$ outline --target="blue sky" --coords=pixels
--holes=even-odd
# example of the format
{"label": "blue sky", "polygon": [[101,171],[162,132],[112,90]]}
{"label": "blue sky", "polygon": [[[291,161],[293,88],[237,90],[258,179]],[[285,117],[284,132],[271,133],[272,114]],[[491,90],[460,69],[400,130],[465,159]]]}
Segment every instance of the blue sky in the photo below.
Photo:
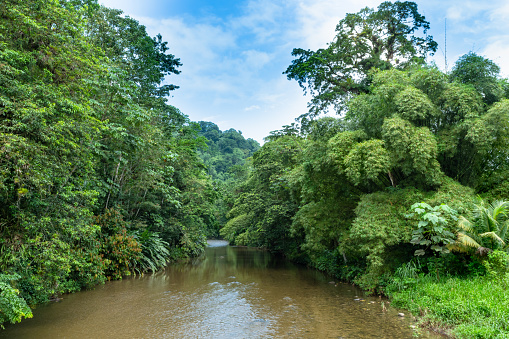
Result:
{"label": "blue sky", "polygon": [[[146,26],[148,33],[152,36],[160,33],[169,44],[170,52],[182,60],[181,74],[169,78],[168,82],[180,85],[168,102],[179,108],[194,121],[204,120],[214,122],[223,130],[233,128],[242,131],[244,136],[261,142],[271,132],[293,122],[296,117],[307,111],[307,102],[310,98],[305,96],[296,81],[288,81],[282,73],[292,61],[291,52],[293,48],[316,49],[325,47],[333,38],[336,24],[348,13],[358,12],[363,7],[377,7],[382,1],[367,0],[359,1],[308,0],[245,0],[241,1],[223,0],[179,0],[98,0],[105,6],[120,9]],[[432,24],[429,32],[439,44],[439,49],[432,59],[444,71],[444,24],[447,17],[447,58],[449,71],[459,56],[471,51],[495,61],[501,68],[503,77],[509,77],[509,0],[476,1],[464,0],[416,0],[420,12]]]}

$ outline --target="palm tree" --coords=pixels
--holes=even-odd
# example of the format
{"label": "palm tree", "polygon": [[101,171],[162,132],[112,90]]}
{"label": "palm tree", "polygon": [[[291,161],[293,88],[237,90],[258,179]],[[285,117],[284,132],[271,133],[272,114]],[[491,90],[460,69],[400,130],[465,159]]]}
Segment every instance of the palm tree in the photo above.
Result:
{"label": "palm tree", "polygon": [[459,218],[457,238],[456,242],[450,246],[450,250],[466,252],[474,248],[479,255],[484,255],[494,250],[509,251],[508,231],[509,221],[507,215],[509,211],[509,201],[498,200],[490,204],[485,203],[482,199],[479,199],[479,203],[475,205],[473,212],[473,217],[474,223],[462,216]]}

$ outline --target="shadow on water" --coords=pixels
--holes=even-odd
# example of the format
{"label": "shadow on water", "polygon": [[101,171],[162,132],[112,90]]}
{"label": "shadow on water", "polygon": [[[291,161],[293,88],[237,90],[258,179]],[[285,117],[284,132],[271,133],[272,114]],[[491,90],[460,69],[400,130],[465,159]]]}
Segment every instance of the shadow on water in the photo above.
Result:
{"label": "shadow on water", "polygon": [[65,296],[61,302],[41,306],[34,311],[34,317],[0,332],[0,338],[343,338],[412,338],[410,319],[397,317],[397,310],[382,311],[380,299],[375,297],[365,297],[361,291],[348,284],[329,284],[330,279],[321,273],[293,264],[268,252],[250,248],[223,246],[226,244],[214,243],[206,251],[205,255],[195,259],[170,265],[166,270],[154,274],[107,283],[94,289]]}

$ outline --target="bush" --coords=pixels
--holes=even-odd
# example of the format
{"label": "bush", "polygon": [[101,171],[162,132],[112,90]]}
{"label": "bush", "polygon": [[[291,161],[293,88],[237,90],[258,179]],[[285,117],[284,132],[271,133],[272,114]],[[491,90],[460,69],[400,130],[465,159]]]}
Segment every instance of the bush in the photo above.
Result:
{"label": "bush", "polygon": [[32,318],[32,313],[25,300],[19,296],[20,291],[12,286],[12,282],[20,278],[18,274],[10,275],[0,274],[0,327],[4,328],[3,323],[9,322],[13,324],[20,321],[24,318]]}
{"label": "bush", "polygon": [[109,262],[101,256],[100,249],[101,251],[101,244],[97,239],[85,246],[76,248],[72,251],[73,262],[72,260],[71,272],[69,275],[70,281],[75,284],[75,290],[79,290],[83,288],[90,288],[98,284],[106,282],[105,271]]}
{"label": "bush", "polygon": [[97,224],[101,227],[102,239],[102,244],[100,254],[106,264],[105,273],[109,279],[121,279],[124,275],[129,275],[136,270],[136,265],[139,261],[142,250],[140,243],[136,240],[134,236],[129,234],[126,228],[127,224],[123,219],[120,213],[111,209],[105,211],[105,213],[96,217]]}
{"label": "bush", "polygon": [[139,271],[150,271],[155,272],[164,267],[165,267],[171,256],[168,243],[161,239],[159,233],[151,232],[146,230],[140,233],[134,233],[134,236],[138,242],[140,242],[142,250],[140,254],[139,263]]}
{"label": "bush", "polygon": [[483,262],[483,264],[486,268],[487,276],[492,279],[505,281],[505,283],[509,282],[509,254],[502,251],[497,250],[492,252],[488,255],[488,259]]}

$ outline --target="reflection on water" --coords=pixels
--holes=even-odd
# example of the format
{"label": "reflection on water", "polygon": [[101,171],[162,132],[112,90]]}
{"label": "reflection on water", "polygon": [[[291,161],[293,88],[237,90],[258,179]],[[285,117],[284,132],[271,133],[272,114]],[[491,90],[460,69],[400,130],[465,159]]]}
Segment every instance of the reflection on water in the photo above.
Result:
{"label": "reflection on water", "polygon": [[157,274],[107,283],[92,290],[65,296],[63,301],[42,306],[34,310],[34,317],[0,332],[0,338],[411,338],[410,320],[398,317],[395,309],[383,314],[379,298],[364,297],[361,291],[348,284],[330,284],[328,278],[321,273],[294,265],[267,252],[254,249],[224,246],[214,242],[214,247],[207,248],[205,256],[186,262],[174,264]]}

